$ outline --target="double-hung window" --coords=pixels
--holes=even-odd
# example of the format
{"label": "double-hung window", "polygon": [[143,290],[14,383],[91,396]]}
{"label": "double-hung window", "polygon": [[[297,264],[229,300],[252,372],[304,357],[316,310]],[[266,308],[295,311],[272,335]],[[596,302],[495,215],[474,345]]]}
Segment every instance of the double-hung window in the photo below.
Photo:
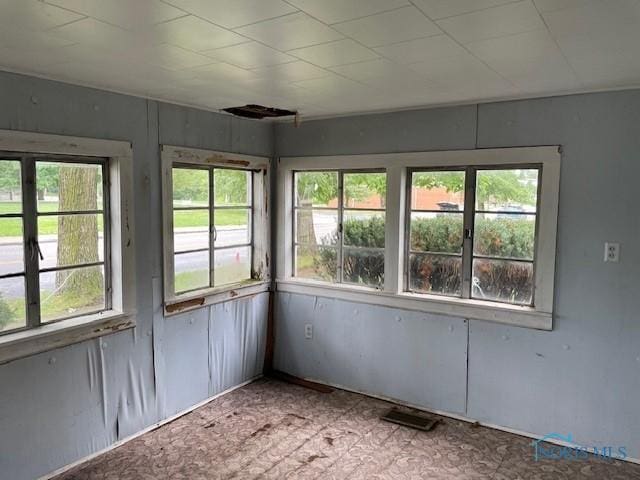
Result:
{"label": "double-hung window", "polygon": [[[131,149],[128,143],[4,131],[0,135],[0,361],[62,345],[133,325],[132,315],[135,299],[135,284],[132,258],[131,177]],[[66,329],[74,330],[66,337]],[[37,336],[39,341],[28,342]]]}
{"label": "double-hung window", "polygon": [[[268,278],[268,222],[267,218],[268,182],[268,159],[179,147],[163,146],[162,154],[163,162],[165,305],[167,314],[237,296],[240,288],[262,283]],[[249,288],[247,294],[255,291]]]}
{"label": "double-hung window", "polygon": [[560,166],[559,147],[538,147],[315,157],[279,158],[278,285],[280,291],[331,297],[408,309],[545,329],[552,327],[556,231]]}
{"label": "double-hung window", "polygon": [[359,285],[381,288],[384,282],[385,213],[386,193],[386,174],[382,171],[337,171],[296,172],[294,180],[294,240],[295,277]]}

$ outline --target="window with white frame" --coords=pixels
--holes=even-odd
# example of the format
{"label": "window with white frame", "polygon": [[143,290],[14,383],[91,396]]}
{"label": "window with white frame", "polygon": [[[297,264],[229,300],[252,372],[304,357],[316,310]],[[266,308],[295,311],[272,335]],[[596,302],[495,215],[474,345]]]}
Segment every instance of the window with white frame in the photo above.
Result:
{"label": "window with white frame", "polygon": [[534,274],[539,177],[540,166],[533,165],[527,168],[520,166],[512,168],[484,166],[442,170],[424,169],[410,170],[408,183],[410,187],[407,220],[408,231],[406,249],[406,290],[414,292],[435,294],[530,306],[534,305]]}
{"label": "window with white frame", "polygon": [[131,216],[132,195],[131,180],[132,168],[130,143],[12,131],[0,131],[0,362],[134,326],[135,286],[135,272],[133,262],[133,220]]}
{"label": "window with white frame", "polygon": [[[282,291],[319,295],[436,313],[448,314],[550,330],[552,324],[556,226],[560,165],[559,147],[528,147],[461,151],[319,157],[281,157],[278,170],[279,204],[287,206],[280,211],[278,237],[278,289]],[[359,197],[354,201],[350,192],[351,179]]]}
{"label": "window with white frame", "polygon": [[203,297],[228,289],[233,289],[267,279],[267,244],[268,226],[266,218],[267,159],[179,147],[163,146],[163,169],[165,276],[165,305],[178,304],[194,296]]}
{"label": "window with white frame", "polygon": [[295,172],[294,177],[295,192],[294,197],[294,250],[295,276],[324,281],[362,285],[381,288],[384,282],[385,211],[386,195],[386,175],[383,171],[327,171]]}

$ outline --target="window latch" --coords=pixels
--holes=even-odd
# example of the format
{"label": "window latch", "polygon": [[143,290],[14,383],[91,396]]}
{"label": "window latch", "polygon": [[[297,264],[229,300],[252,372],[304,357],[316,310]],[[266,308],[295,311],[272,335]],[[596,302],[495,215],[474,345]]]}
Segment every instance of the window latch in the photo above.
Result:
{"label": "window latch", "polygon": [[35,258],[36,253],[37,253],[41,261],[45,259],[40,248],[39,243],[36,239],[31,239],[30,245],[31,249],[31,259]]}
{"label": "window latch", "polygon": [[472,230],[469,228],[468,228],[464,230],[464,238],[467,239],[471,239],[472,237]]}

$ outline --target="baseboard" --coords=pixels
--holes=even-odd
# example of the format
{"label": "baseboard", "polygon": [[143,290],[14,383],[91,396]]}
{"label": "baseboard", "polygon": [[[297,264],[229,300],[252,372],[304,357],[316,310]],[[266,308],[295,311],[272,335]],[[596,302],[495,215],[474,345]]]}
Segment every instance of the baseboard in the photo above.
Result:
{"label": "baseboard", "polygon": [[[412,404],[401,400],[358,390],[338,384],[333,383],[310,377],[300,377],[305,380],[339,389],[392,403],[401,406],[412,408],[421,411],[483,426],[489,428],[529,438],[536,440],[540,439],[540,435],[503,426],[485,422],[478,421],[463,415]],[[547,443],[568,447],[579,447],[580,445],[555,439],[546,439]],[[640,465],[640,459],[629,457],[619,460]]]}
{"label": "baseboard", "polygon": [[151,425],[140,431],[130,436],[115,442],[109,446],[72,463],[58,469],[39,478],[39,480],[47,480],[52,478],[110,451],[123,445],[130,441],[177,419],[214,400],[235,390],[243,387],[263,377],[261,374],[246,381],[206,399],[178,413]]}

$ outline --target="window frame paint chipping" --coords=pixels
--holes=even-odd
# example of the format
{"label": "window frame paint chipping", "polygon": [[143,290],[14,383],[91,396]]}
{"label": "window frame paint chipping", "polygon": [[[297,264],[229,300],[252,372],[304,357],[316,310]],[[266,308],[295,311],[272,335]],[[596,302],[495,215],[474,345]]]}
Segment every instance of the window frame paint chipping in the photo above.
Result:
{"label": "window frame paint chipping", "polygon": [[0,364],[27,356],[76,343],[134,327],[136,298],[135,267],[133,205],[133,154],[131,144],[127,142],[7,130],[0,130],[0,151],[13,152],[17,154],[62,155],[105,158],[108,172],[109,221],[110,241],[110,276],[111,300],[109,308],[98,313],[82,315],[10,333],[0,336]]}

